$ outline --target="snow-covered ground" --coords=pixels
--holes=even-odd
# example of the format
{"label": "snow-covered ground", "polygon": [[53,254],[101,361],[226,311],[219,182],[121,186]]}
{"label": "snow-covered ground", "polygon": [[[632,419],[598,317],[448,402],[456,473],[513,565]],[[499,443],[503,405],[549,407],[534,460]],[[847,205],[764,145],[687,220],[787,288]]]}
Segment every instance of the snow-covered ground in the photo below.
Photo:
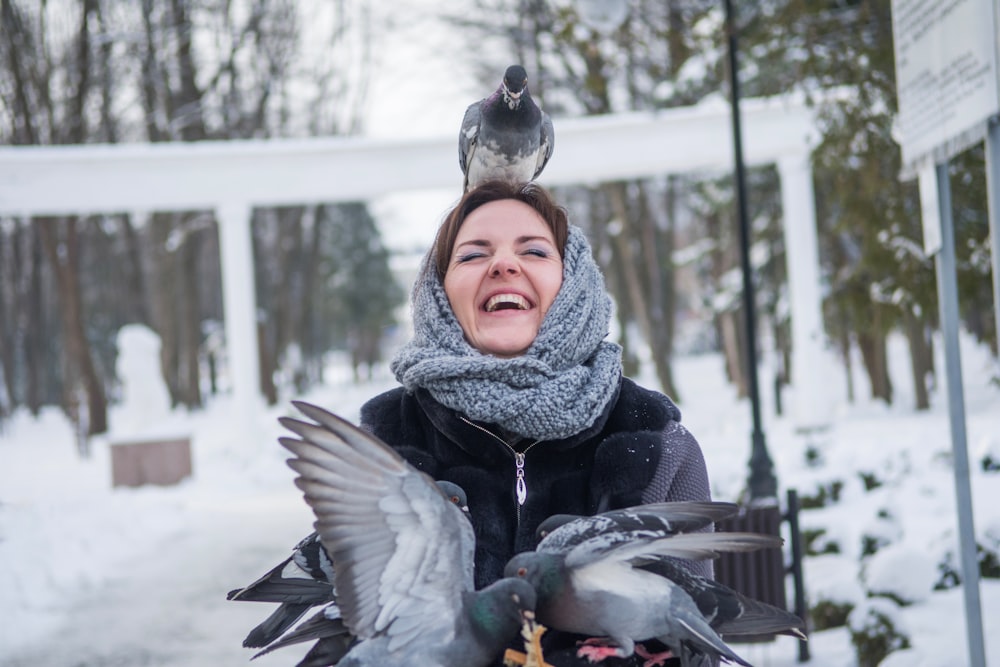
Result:
{"label": "snow-covered ground", "polygon": [[[343,366],[331,365],[330,384],[306,396],[289,396],[275,409],[261,409],[251,430],[252,440],[239,441],[227,396],[214,397],[205,410],[193,414],[171,413],[142,423],[136,414],[139,398],[111,410],[112,434],[127,426],[150,434],[183,433],[192,438],[194,476],[174,487],[111,488],[110,442],[113,437],[94,439],[91,459],[81,460],[76,453],[71,429],[54,409],[35,419],[21,412],[5,425],[0,435],[0,665],[4,667],[198,666],[245,665],[252,652],[241,647],[242,636],[272,610],[272,604],[226,602],[226,591],[250,582],[288,554],[295,542],[311,530],[311,514],[294,485],[278,442],[278,415],[292,413],[287,398],[306,398],[355,420],[362,401],[395,383],[383,368],[375,381],[355,386]],[[810,599],[862,602],[865,590],[882,587],[915,599],[897,614],[914,647],[885,663],[940,667],[967,664],[962,590],[931,591],[937,564],[950,549],[954,554],[957,530],[947,405],[941,390],[935,391],[932,410],[915,414],[900,340],[891,346],[898,401],[891,407],[860,398],[854,405],[846,404],[843,371],[828,371],[835,422],[823,434],[798,435],[790,418],[773,416],[773,395],[762,396],[767,441],[782,489],[795,487],[801,495],[814,495],[818,487],[843,483],[838,503],[802,514],[803,529],[826,528],[825,543],[838,543],[841,552],[805,560],[807,594]],[[683,400],[684,421],[703,444],[717,499],[736,499],[746,476],[750,423],[748,403],[738,401],[723,379],[723,363],[715,354],[677,359],[675,374]],[[987,474],[977,464],[987,451],[1000,461],[1000,388],[989,383],[993,362],[983,348],[963,341],[968,436],[978,540],[995,550],[1000,542],[1000,473]],[[981,594],[988,664],[1000,665],[1000,580],[982,580]],[[813,633],[812,665],[846,666],[855,664],[846,629]],[[794,640],[737,649],[755,665],[794,666],[798,651]],[[262,667],[293,664],[305,649],[287,648],[253,662]],[[862,567],[858,562],[864,535],[891,543]],[[863,473],[882,484],[867,492],[862,481]],[[857,394],[867,394],[867,384],[859,374]],[[822,462],[808,464],[807,449]]]}

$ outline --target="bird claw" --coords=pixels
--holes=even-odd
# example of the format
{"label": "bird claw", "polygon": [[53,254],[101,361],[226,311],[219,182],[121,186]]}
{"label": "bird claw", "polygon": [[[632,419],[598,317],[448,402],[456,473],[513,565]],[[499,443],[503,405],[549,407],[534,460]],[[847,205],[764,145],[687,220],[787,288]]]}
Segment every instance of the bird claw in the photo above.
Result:
{"label": "bird claw", "polygon": [[674,657],[673,653],[669,650],[657,653],[653,653],[649,651],[641,644],[636,644],[634,653],[644,659],[643,667],[659,667],[664,666],[667,660]]}
{"label": "bird claw", "polygon": [[586,658],[589,662],[594,663],[600,662],[610,657],[623,657],[621,648],[611,643],[606,638],[589,638],[578,643],[577,658]]}

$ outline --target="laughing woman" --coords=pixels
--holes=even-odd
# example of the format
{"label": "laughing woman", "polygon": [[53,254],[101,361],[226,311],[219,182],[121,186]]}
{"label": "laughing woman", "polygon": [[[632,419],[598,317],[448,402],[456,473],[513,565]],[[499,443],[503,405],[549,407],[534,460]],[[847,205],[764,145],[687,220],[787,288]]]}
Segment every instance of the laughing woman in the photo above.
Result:
{"label": "laughing woman", "polygon": [[[402,386],[371,399],[361,411],[363,425],[432,477],[455,482],[466,490],[476,537],[476,586],[482,587],[501,577],[505,562],[515,553],[535,548],[537,524],[554,513],[587,514],[643,503],[711,499],[703,455],[694,437],[680,424],[680,410],[663,394],[643,388],[622,375],[620,347],[606,340],[613,306],[582,230],[568,223],[566,212],[540,186],[491,181],[467,192],[445,219],[417,277],[412,298],[414,337],[394,358],[391,369]],[[579,665],[569,638],[547,635],[546,661],[558,665]],[[610,658],[605,665],[634,664]]]}

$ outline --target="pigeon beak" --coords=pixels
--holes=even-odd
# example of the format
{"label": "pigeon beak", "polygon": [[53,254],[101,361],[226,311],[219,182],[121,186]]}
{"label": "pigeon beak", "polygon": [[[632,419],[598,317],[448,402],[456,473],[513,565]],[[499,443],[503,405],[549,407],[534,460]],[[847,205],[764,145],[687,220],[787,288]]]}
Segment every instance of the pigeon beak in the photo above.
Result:
{"label": "pigeon beak", "polygon": [[521,611],[522,618],[526,621],[535,621],[535,614],[533,610],[529,609],[525,609]]}
{"label": "pigeon beak", "polygon": [[503,84],[504,91],[506,95],[510,100],[514,101],[518,101],[523,94],[524,88],[522,87],[516,91],[511,89],[505,81]]}

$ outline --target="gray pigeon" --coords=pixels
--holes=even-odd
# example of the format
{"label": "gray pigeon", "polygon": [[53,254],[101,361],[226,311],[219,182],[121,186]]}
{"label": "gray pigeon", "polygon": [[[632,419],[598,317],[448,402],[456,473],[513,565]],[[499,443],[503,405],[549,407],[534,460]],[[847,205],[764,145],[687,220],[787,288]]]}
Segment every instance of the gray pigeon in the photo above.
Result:
{"label": "gray pigeon", "polygon": [[[661,556],[645,564],[635,563],[635,566],[669,579],[690,595],[704,618],[715,631],[726,638],[775,634],[785,634],[805,640],[805,623],[797,616],[783,609],[748,597],[717,581],[697,574],[674,558]],[[654,530],[663,524],[663,519],[654,513],[649,515],[643,513],[643,506],[631,509],[610,512],[581,521],[573,534],[563,538],[566,543],[578,544],[588,538],[604,532],[627,536],[633,531]],[[570,515],[555,515],[542,522],[536,532],[541,539],[559,527],[581,517]],[[670,523],[672,528],[681,531],[691,525],[680,522],[682,503],[677,503],[676,515]],[[713,522],[726,518],[738,509],[736,505],[730,505],[732,511],[726,511],[723,503],[712,503],[720,506],[720,515]],[[691,517],[697,517],[700,511],[696,507]]]}
{"label": "gray pigeon", "polygon": [[426,474],[417,471],[379,439],[324,410],[301,401],[293,404],[316,424],[285,417],[279,421],[299,438],[282,437],[278,441],[295,455],[287,464],[299,474],[295,481],[316,516],[315,528],[334,565],[334,582],[341,621],[356,642],[337,664],[341,667],[379,666],[486,667],[516,634],[535,606],[535,592],[526,581],[515,578],[502,579],[477,592],[473,586],[474,535],[471,524]]}
{"label": "gray pigeon", "polygon": [[749,665],[725,644],[701,612],[689,593],[669,578],[646,568],[670,558],[691,559],[715,558],[723,552],[746,551],[780,546],[781,538],[759,534],[695,532],[735,511],[732,504],[683,502],[648,505],[575,519],[547,533],[533,552],[517,554],[506,565],[504,576],[522,576],[536,588],[538,621],[549,628],[609,639],[608,646],[589,643],[580,649],[580,655],[597,660],[612,656],[627,657],[635,652],[636,642],[656,639],[667,646],[686,663],[686,657],[695,652]]}
{"label": "gray pigeon", "polygon": [[276,602],[280,605],[268,618],[251,630],[243,642],[243,646],[253,648],[263,647],[275,640],[312,607],[334,601],[333,572],[332,564],[320,541],[318,533],[314,532],[294,546],[292,554],[251,584],[243,588],[230,591],[227,595],[227,600],[265,602]]}
{"label": "gray pigeon", "polygon": [[278,649],[310,641],[317,640],[296,667],[330,667],[338,664],[351,648],[354,638],[343,623],[339,608],[335,602],[329,602],[308,619],[252,657],[254,659]]}
{"label": "gray pigeon", "polygon": [[459,163],[464,175],[464,189],[467,191],[487,179],[501,179],[520,183],[532,181],[540,175],[552,154],[554,145],[554,133],[551,118],[535,104],[528,89],[526,70],[518,64],[508,67],[499,86],[493,94],[468,106],[464,116],[459,136]]}
{"label": "gray pigeon", "polygon": [[[271,602],[279,603],[278,608],[262,622],[251,630],[243,642],[243,646],[251,648],[261,648],[269,645],[310,610],[319,605],[327,606],[336,599],[333,584],[333,567],[329,556],[323,548],[318,533],[313,532],[293,547],[292,554],[248,586],[230,591],[227,595],[227,600],[242,601]],[[444,479],[434,482],[444,494],[465,513],[469,512],[466,492],[458,485]]]}

